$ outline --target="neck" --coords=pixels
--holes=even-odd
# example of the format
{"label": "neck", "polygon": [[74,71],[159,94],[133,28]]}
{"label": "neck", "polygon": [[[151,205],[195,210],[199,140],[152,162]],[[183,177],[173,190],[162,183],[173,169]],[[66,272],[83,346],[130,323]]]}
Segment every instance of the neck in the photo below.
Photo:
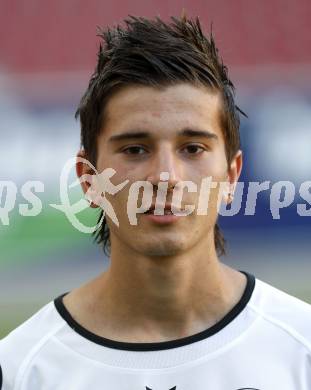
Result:
{"label": "neck", "polygon": [[[112,252],[110,268],[98,278],[91,282],[88,287],[99,318],[96,322],[100,324],[100,318],[105,319],[105,324],[124,324],[125,318],[127,328],[142,332],[142,328],[148,335],[143,338],[167,340],[182,337],[199,332],[216,323],[239,301],[245,288],[246,280],[244,275],[226,266],[219,261],[216,254],[214,245],[207,245],[206,242],[213,243],[213,236],[209,239],[192,249],[174,256],[160,257],[149,257],[121,245],[115,245],[112,239]],[[136,338],[132,335],[130,339]]]}

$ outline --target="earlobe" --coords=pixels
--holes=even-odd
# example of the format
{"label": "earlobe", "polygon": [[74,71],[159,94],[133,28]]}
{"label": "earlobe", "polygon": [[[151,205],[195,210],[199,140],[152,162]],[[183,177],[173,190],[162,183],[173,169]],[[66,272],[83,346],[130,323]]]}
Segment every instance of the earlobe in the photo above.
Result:
{"label": "earlobe", "polygon": [[232,203],[233,199],[234,199],[234,195],[236,184],[239,179],[241,173],[243,161],[242,155],[242,151],[238,149],[238,151],[232,160],[228,174],[227,181],[228,179],[228,189],[226,194],[225,195],[225,202],[228,204]]}
{"label": "earlobe", "polygon": [[230,184],[229,187],[229,189],[227,197],[227,204],[229,204],[233,202],[235,190],[235,184]]}
{"label": "earlobe", "polygon": [[224,204],[225,202],[228,206],[232,202],[234,198],[235,184],[236,183],[230,183],[228,179],[227,185],[227,189],[223,192],[223,197],[222,197]]}

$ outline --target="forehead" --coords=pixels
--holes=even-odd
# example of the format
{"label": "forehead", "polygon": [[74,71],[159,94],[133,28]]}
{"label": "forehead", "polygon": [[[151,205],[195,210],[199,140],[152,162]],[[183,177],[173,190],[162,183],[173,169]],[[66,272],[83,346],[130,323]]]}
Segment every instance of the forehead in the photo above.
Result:
{"label": "forehead", "polygon": [[146,86],[126,86],[118,91],[109,99],[105,109],[104,135],[108,136],[118,131],[139,130],[143,131],[147,130],[161,137],[168,137],[172,135],[181,128],[188,127],[204,128],[214,133],[222,139],[222,132],[220,126],[220,120],[221,100],[219,94],[210,90],[205,87],[199,87],[189,84],[184,83],[166,87],[158,88]]}

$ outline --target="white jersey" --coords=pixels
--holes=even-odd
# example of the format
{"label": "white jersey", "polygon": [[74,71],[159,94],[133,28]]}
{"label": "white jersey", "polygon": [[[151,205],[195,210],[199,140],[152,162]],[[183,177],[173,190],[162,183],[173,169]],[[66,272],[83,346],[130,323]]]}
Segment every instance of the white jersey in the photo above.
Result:
{"label": "white jersey", "polygon": [[137,343],[119,342],[100,337],[90,332],[77,323],[69,314],[62,302],[62,296],[49,303],[0,342],[0,363],[2,370],[2,390],[179,390],[311,390],[311,306],[247,274],[248,282],[244,294],[238,304],[219,322],[206,330],[191,336],[171,341],[152,343]]}

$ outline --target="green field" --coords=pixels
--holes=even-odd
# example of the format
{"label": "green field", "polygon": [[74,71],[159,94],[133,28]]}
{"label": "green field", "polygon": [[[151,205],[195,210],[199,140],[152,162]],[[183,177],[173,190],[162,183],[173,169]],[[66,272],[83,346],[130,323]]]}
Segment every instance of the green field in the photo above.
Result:
{"label": "green field", "polygon": [[[51,208],[48,208],[36,217],[22,217],[18,214],[10,215],[10,222],[9,226],[4,226],[0,224],[0,332],[0,339],[4,336],[43,306],[45,302],[8,305],[8,303],[1,299],[4,294],[1,283],[1,276],[3,279],[10,269],[21,267],[35,268],[38,263],[44,263],[45,259],[51,257],[54,253],[58,254],[55,258],[60,267],[65,260],[66,250],[73,248],[77,251],[91,243],[93,239],[90,234],[84,234],[74,228],[63,213]],[[97,223],[98,211],[89,208],[79,214],[79,219],[87,226],[91,226]],[[18,288],[18,280],[12,280],[10,284],[10,291],[13,290],[16,297],[15,302],[23,301],[23,297]],[[44,289],[44,280],[42,280],[42,289]],[[63,257],[58,255],[63,252]]]}

